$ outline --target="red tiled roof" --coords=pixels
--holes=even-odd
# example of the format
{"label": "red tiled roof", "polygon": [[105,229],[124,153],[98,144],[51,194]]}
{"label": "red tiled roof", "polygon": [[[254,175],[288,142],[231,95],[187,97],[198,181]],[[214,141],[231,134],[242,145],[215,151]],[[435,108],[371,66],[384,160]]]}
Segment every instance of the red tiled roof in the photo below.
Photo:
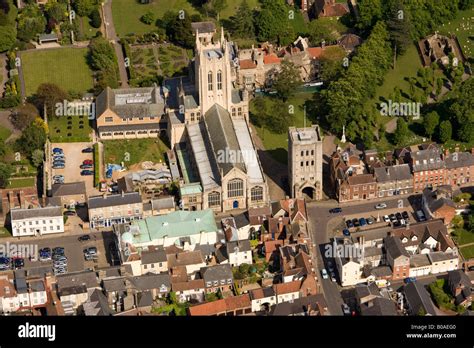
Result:
{"label": "red tiled roof", "polygon": [[242,59],[244,60],[240,60],[240,69],[252,69],[257,67],[255,63],[250,59]]}
{"label": "red tiled roof", "polygon": [[309,47],[311,48],[307,48],[308,54],[309,54],[311,58],[320,58],[321,54],[322,54],[323,50],[321,47]]}
{"label": "red tiled roof", "polygon": [[248,294],[244,294],[244,295],[229,297],[228,298],[196,305],[189,308],[189,314],[192,316],[201,316],[216,315],[222,313],[233,311],[240,309],[245,309],[251,307],[251,303],[250,298]]}
{"label": "red tiled roof", "polygon": [[276,54],[269,54],[264,56],[264,64],[279,64],[281,63],[281,59],[276,56]]}
{"label": "red tiled roof", "polygon": [[194,279],[196,280],[192,280],[183,282],[172,283],[172,291],[182,291],[198,289],[205,289],[204,280],[200,279]]}
{"label": "red tiled roof", "polygon": [[280,295],[285,294],[296,292],[300,290],[302,281],[291,281],[293,282],[281,283],[275,284],[274,287],[276,295]]}

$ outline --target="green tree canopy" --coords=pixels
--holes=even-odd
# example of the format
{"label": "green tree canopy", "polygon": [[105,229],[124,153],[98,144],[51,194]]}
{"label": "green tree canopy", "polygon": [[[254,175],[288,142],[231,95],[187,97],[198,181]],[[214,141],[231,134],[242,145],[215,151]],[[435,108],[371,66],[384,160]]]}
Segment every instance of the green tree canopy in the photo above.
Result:
{"label": "green tree canopy", "polygon": [[449,120],[445,120],[440,123],[439,130],[439,137],[441,142],[444,143],[448,142],[452,137],[452,125],[450,121]]}
{"label": "green tree canopy", "polygon": [[408,126],[405,120],[401,117],[399,117],[397,121],[397,127],[394,133],[394,141],[396,145],[400,146],[405,144],[407,140],[409,133]]}
{"label": "green tree canopy", "polygon": [[434,133],[435,130],[439,123],[439,116],[437,112],[433,111],[424,116],[424,125],[425,131],[427,136],[431,137]]}
{"label": "green tree canopy", "polygon": [[12,48],[16,41],[16,37],[17,33],[15,28],[12,26],[0,26],[0,52],[4,52],[9,50]]}
{"label": "green tree canopy", "polygon": [[253,14],[251,9],[247,2],[247,0],[243,0],[237,10],[236,14],[230,18],[232,34],[239,38],[253,38],[255,35],[255,28],[253,20]]}
{"label": "green tree canopy", "polygon": [[296,91],[296,89],[302,82],[299,70],[291,61],[283,60],[281,64],[281,70],[277,74],[273,81],[272,86],[276,91],[279,97],[284,101],[293,96]]}

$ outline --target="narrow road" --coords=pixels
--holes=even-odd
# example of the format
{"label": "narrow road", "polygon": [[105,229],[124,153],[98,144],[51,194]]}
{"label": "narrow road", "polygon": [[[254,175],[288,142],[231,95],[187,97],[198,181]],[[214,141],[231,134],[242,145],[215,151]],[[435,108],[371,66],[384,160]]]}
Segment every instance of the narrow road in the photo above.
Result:
{"label": "narrow road", "polygon": [[113,20],[112,9],[112,0],[107,0],[102,7],[103,12],[105,29],[106,33],[106,38],[111,42],[114,47],[115,52],[117,57],[120,79],[122,89],[123,88],[129,88],[128,80],[128,76],[126,67],[125,62],[125,58],[123,54],[123,50],[122,46],[119,41],[121,39],[117,36]]}

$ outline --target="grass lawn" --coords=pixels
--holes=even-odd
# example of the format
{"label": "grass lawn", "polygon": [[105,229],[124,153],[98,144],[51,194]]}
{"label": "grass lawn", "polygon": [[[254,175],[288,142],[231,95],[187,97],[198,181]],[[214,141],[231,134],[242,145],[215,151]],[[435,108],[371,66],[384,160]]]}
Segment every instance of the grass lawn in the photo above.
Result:
{"label": "grass lawn", "polygon": [[4,127],[0,126],[0,139],[4,141],[10,136],[11,132],[9,129]]}
{"label": "grass lawn", "polygon": [[11,235],[9,231],[4,227],[0,227],[0,238],[10,237]]}
{"label": "grass lawn", "polygon": [[[288,153],[288,139],[287,130],[285,130],[281,133],[274,133],[262,127],[255,127],[258,135],[263,142],[265,148],[273,158],[282,163],[287,165]],[[304,123],[304,103],[312,98],[312,93],[301,93],[288,100],[287,105],[294,105],[294,118],[291,126],[303,127]],[[307,120],[306,126],[310,126],[311,121]],[[250,107],[251,113],[253,110],[253,103]]]}
{"label": "grass lawn", "polygon": [[140,21],[140,17],[150,10],[155,14],[156,19],[160,18],[161,19],[166,11],[176,9],[184,10],[190,15],[199,13],[187,0],[155,0],[149,4],[141,4],[135,0],[113,0],[112,5],[113,19],[117,35],[123,37],[129,34],[142,34],[153,31],[156,27],[153,25],[146,25]]}
{"label": "grass lawn", "polygon": [[56,84],[66,91],[73,91],[83,93],[93,88],[93,82],[92,73],[87,64],[86,56],[88,52],[88,48],[61,48],[59,49],[50,49],[44,50],[28,51],[21,53],[21,58],[23,70],[23,75],[25,80],[27,96],[30,96],[36,92],[39,85],[47,82]]}
{"label": "grass lawn", "polygon": [[455,231],[456,235],[457,244],[461,246],[465,244],[474,243],[474,233],[466,230],[464,229],[459,229]]}
{"label": "grass lawn", "polygon": [[101,30],[99,28],[95,28],[90,25],[90,19],[87,17],[82,17],[78,16],[77,18],[79,27],[79,29],[85,40],[86,39],[91,39],[95,37],[97,33],[97,32]]}
{"label": "grass lawn", "polygon": [[[128,166],[145,161],[151,161],[155,163],[162,161],[164,161],[164,154],[168,149],[161,139],[156,138],[148,139],[118,140],[112,140],[104,141],[104,150],[105,164],[114,163],[119,164],[123,161]],[[125,161],[126,157],[128,157],[130,161]]]}
{"label": "grass lawn", "polygon": [[35,185],[35,179],[33,178],[20,178],[16,179],[10,179],[9,186],[8,184],[7,188],[15,188],[30,187]]}
{"label": "grass lawn", "polygon": [[62,116],[58,117],[50,117],[48,120],[49,131],[49,135],[51,142],[55,143],[72,142],[85,142],[90,141],[90,131],[91,133],[90,121],[87,116]]}
{"label": "grass lawn", "polygon": [[473,36],[474,30],[474,8],[464,11],[460,11],[457,16],[455,20],[445,24],[438,28],[441,35],[442,34],[447,34],[451,33],[456,35],[461,45],[463,52],[466,57],[474,57],[474,40],[469,38]]}
{"label": "grass lawn", "polygon": [[[227,0],[227,6],[220,14],[220,18],[225,19],[232,17],[236,13],[238,8],[242,2],[242,0]],[[260,5],[258,0],[247,0],[247,3],[251,9],[260,8]]]}
{"label": "grass lawn", "polygon": [[472,246],[462,247],[461,246],[460,251],[466,260],[473,258],[474,258],[474,245],[470,245]]}

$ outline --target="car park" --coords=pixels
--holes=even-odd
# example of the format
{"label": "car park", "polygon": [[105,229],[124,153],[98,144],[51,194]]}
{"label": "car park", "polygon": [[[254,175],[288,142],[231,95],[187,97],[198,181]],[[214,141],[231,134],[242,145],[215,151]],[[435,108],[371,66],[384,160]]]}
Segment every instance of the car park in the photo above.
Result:
{"label": "car park", "polygon": [[368,225],[370,225],[374,224],[374,219],[370,217],[366,219]]}
{"label": "car park", "polygon": [[85,165],[93,165],[93,161],[89,159],[88,160],[84,160],[83,163]]}
{"label": "car park", "polygon": [[346,226],[349,228],[353,228],[354,226],[354,225],[351,220],[347,220],[346,222]]}
{"label": "car park", "polygon": [[402,214],[403,219],[407,220],[409,219],[409,215],[407,211],[403,211]]}
{"label": "car park", "polygon": [[59,153],[63,153],[63,150],[60,148],[53,148],[52,150],[53,154]]}
{"label": "car park", "polygon": [[389,223],[390,223],[390,219],[388,215],[384,215],[383,218],[384,222]]}
{"label": "car park", "polygon": [[360,225],[360,223],[358,219],[356,218],[355,217],[352,221],[354,225],[354,227],[359,227]]}
{"label": "car park", "polygon": [[350,231],[347,229],[343,229],[343,231],[342,231],[344,236],[350,236]]}
{"label": "car park", "polygon": [[24,259],[22,258],[15,258],[13,262],[14,268],[17,269],[22,269],[24,266]]}
{"label": "car park", "polygon": [[93,167],[93,165],[87,165],[89,164],[85,165],[87,164],[83,164],[79,166],[81,167],[79,168],[84,169],[92,169]]}
{"label": "car park", "polygon": [[347,316],[350,316],[351,314],[350,308],[347,304],[343,303],[342,306],[343,314]]}
{"label": "car park", "polygon": [[88,148],[84,148],[82,151],[82,153],[91,153],[95,150],[91,147],[86,147]]}
{"label": "car park", "polygon": [[367,222],[365,218],[360,218],[359,220],[360,226],[364,226],[367,225]]}
{"label": "car park", "polygon": [[81,242],[89,241],[91,239],[90,236],[91,235],[83,235],[81,236],[77,239]]}
{"label": "car park", "polygon": [[336,207],[338,208],[333,208],[328,211],[332,214],[339,213],[343,212],[342,211],[342,208]]}
{"label": "car park", "polygon": [[387,208],[387,204],[383,203],[378,203],[380,204],[375,205],[375,209],[380,210],[378,209],[383,209]]}
{"label": "car park", "polygon": [[389,215],[390,221],[391,222],[393,223],[397,221],[397,219],[395,215],[396,214],[391,214]]}
{"label": "car park", "polygon": [[82,176],[87,176],[94,175],[94,172],[90,170],[82,170],[81,173]]}

